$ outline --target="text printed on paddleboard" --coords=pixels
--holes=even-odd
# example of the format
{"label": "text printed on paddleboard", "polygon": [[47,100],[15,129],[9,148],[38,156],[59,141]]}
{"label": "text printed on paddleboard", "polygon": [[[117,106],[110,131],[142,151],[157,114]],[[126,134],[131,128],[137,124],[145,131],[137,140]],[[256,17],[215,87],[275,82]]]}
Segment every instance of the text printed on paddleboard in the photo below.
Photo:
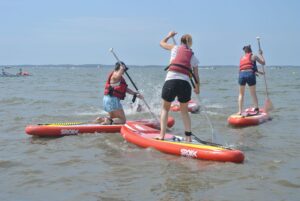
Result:
{"label": "text printed on paddleboard", "polygon": [[192,157],[196,158],[197,156],[197,151],[186,149],[181,149],[180,151],[182,156],[188,157]]}
{"label": "text printed on paddleboard", "polygon": [[73,129],[61,129],[61,134],[64,135],[75,135],[79,134],[79,130]]}

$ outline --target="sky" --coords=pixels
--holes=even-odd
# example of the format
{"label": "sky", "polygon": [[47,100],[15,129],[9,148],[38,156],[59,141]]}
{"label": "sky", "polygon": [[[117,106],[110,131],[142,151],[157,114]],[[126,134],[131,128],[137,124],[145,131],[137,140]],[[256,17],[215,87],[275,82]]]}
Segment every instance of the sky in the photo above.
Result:
{"label": "sky", "polygon": [[300,0],[274,0],[270,1],[254,0],[249,1],[241,0],[107,0],[0,0],[0,65],[12,65],[31,64],[35,65],[58,64],[104,64],[109,65],[115,63],[115,59],[109,51],[112,47],[119,58],[129,65],[167,65],[170,53],[159,46],[159,42],[172,30],[178,32],[176,38],[178,42],[183,34],[190,33],[193,38],[193,51],[200,62],[200,66],[219,65],[238,65],[239,59],[243,53],[241,48],[245,45],[251,44],[253,51],[258,52],[256,37],[260,37],[267,65],[300,65],[299,53],[300,37]]}

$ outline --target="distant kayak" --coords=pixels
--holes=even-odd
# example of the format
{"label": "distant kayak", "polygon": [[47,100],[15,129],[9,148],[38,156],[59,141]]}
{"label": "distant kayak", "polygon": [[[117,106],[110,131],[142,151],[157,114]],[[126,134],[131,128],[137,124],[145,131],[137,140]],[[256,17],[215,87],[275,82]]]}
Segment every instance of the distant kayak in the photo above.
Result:
{"label": "distant kayak", "polygon": [[22,77],[20,75],[8,74],[0,74],[0,77]]}
{"label": "distant kayak", "polygon": [[0,74],[0,77],[20,77],[31,76],[29,73],[25,72],[21,74]]}
{"label": "distant kayak", "polygon": [[262,109],[261,108],[259,112],[257,115],[254,111],[254,108],[248,108],[240,115],[236,114],[232,114],[232,115],[228,117],[228,123],[233,126],[240,127],[251,126],[258,125],[267,121],[271,119],[269,115]]}
{"label": "distant kayak", "polygon": [[121,128],[121,134],[125,140],[134,144],[141,147],[146,148],[151,147],[162,152],[170,154],[182,156],[199,159],[226,162],[242,163],[244,160],[244,155],[241,151],[228,148],[220,146],[214,146],[205,144],[201,144],[196,141],[190,142],[192,143],[185,142],[183,137],[175,135],[169,133],[165,135],[165,140],[159,140],[155,138],[159,136],[160,131],[141,124],[137,124],[133,122],[129,122]]}
{"label": "distant kayak", "polygon": [[[188,103],[188,108],[189,112],[193,112],[192,113],[199,111],[200,106],[198,102],[193,100],[190,100]],[[170,110],[176,112],[180,111],[180,103],[177,101],[173,101],[175,102],[172,102]]]}
{"label": "distant kayak", "polygon": [[[26,126],[25,131],[28,135],[30,135],[42,137],[58,137],[71,135],[75,135],[89,133],[113,133],[120,132],[122,125],[102,125],[93,123],[75,122],[68,122],[66,123],[56,123],[44,124],[30,125]],[[159,123],[154,120],[150,119],[144,119],[146,120],[127,121],[130,122],[134,122],[138,124],[141,124],[156,128],[160,127]],[[175,123],[175,121],[173,117],[169,117],[168,120],[168,127],[172,127]]]}

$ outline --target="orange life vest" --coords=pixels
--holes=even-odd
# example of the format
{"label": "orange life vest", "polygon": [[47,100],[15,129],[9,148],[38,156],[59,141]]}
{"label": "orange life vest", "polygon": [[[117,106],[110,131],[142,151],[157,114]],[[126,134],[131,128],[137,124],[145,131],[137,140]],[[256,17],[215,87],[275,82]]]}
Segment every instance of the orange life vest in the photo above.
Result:
{"label": "orange life vest", "polygon": [[122,100],[125,98],[126,94],[127,86],[128,86],[124,78],[122,77],[119,85],[113,87],[110,83],[111,77],[113,73],[113,71],[109,76],[106,82],[105,86],[104,95],[107,95],[114,96]]}
{"label": "orange life vest", "polygon": [[240,60],[240,70],[244,70],[253,69],[255,64],[254,63],[251,59],[252,55],[252,53],[246,53]]}

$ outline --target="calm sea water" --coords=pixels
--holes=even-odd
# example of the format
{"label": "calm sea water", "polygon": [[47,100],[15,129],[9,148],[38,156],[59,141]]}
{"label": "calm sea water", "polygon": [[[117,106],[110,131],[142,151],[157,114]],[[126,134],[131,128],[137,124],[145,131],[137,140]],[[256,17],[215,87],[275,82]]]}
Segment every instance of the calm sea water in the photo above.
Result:
{"label": "calm sea water", "polygon": [[[29,77],[0,78],[0,201],[28,201],[53,200],[57,201],[132,200],[170,200],[243,201],[258,200],[270,201],[279,200],[296,201],[300,199],[300,161],[299,114],[300,68],[295,67],[291,68],[280,67],[267,69],[267,76],[271,99],[275,107],[271,114],[273,120],[255,127],[236,129],[227,125],[227,117],[231,114],[237,112],[237,101],[238,89],[236,67],[200,68],[201,88],[200,102],[205,106],[215,132],[226,143],[243,151],[246,157],[244,164],[223,163],[197,160],[163,154],[152,149],[142,149],[125,142],[119,134],[91,134],[58,138],[35,138],[25,134],[24,127],[29,124],[75,121],[88,121],[105,114],[102,110],[102,97],[104,83],[110,68],[37,68],[24,69],[34,75]],[[160,113],[160,95],[165,73],[162,68],[152,67],[130,68],[129,73],[155,113]],[[211,140],[212,134],[203,112],[191,115],[193,132],[204,140]],[[123,103],[129,120],[144,117],[151,117],[148,112],[136,113],[131,107],[131,97],[127,97]],[[179,113],[170,113],[177,121],[172,131],[180,133],[184,131]],[[264,84],[260,76],[257,87],[260,106],[264,104]],[[247,90],[246,106],[251,105],[251,99]]]}

